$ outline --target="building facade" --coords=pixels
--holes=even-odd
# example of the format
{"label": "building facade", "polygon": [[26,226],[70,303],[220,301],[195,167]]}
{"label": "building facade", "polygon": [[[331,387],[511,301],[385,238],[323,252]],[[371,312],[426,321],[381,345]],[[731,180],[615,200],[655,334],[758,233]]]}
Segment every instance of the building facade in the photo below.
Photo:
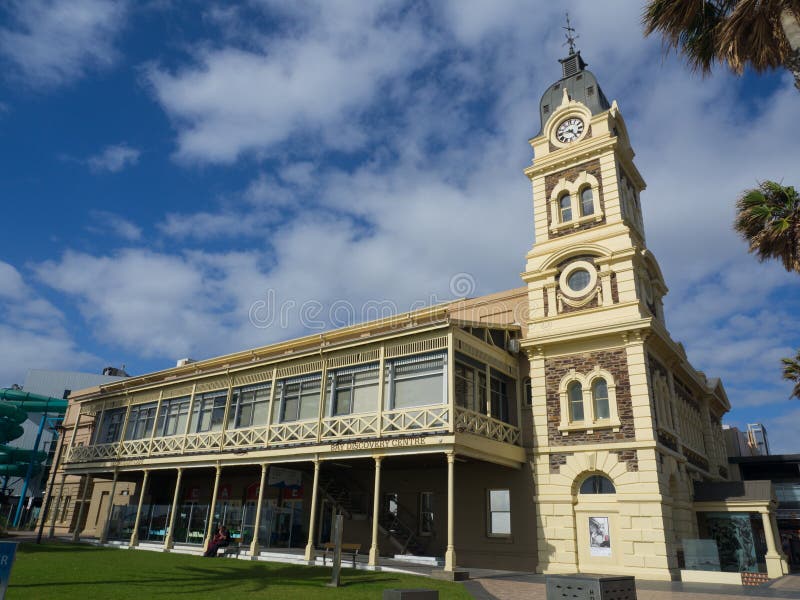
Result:
{"label": "building facade", "polygon": [[[699,538],[695,482],[717,483],[729,478],[721,422],[729,404],[721,383],[694,369],[666,329],[662,300],[668,291],[655,257],[646,245],[640,198],[646,184],[633,163],[634,154],[619,107],[609,101],[577,52],[560,62],[563,76],[541,97],[541,132],[530,141],[535,158],[525,172],[532,184],[535,244],[527,255],[522,288],[475,299],[462,300],[305,338],[189,364],[76,393],[65,423],[71,429],[61,474],[72,505],[65,506],[65,492],[53,500],[61,511],[51,522],[52,530],[169,547],[208,542],[214,523],[226,522],[249,555],[280,548],[300,548],[308,561],[328,541],[333,514],[345,514],[344,541],[360,544],[374,566],[381,557],[414,554],[440,558],[445,569],[474,566],[553,573],[588,572],[631,574],[650,579],[675,579],[685,565],[685,541]],[[781,560],[773,539],[760,558],[772,575],[781,573]]]}

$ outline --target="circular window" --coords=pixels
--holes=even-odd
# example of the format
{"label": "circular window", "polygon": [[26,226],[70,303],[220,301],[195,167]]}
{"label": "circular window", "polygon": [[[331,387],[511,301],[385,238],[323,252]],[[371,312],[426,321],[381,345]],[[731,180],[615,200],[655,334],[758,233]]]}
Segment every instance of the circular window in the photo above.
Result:
{"label": "circular window", "polygon": [[597,272],[595,266],[587,260],[578,260],[566,266],[559,277],[559,287],[562,293],[568,297],[577,298],[584,296],[597,286]]}
{"label": "circular window", "polygon": [[585,269],[579,269],[572,272],[567,279],[567,284],[570,289],[575,292],[581,292],[590,284],[590,275]]}

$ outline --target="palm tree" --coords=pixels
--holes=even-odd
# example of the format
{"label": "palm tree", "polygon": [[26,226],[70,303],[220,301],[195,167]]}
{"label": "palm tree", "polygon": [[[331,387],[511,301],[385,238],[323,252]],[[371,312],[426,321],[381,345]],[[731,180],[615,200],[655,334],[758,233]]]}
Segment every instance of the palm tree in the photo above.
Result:
{"label": "palm tree", "polygon": [[795,382],[791,395],[793,397],[800,399],[800,350],[794,359],[790,358],[782,358],[783,366],[783,378]]}
{"label": "palm tree", "polygon": [[745,66],[749,65],[758,72],[781,67],[793,72],[796,87],[800,90],[800,0],[648,0],[643,17],[646,36],[660,30],[668,49],[680,50],[693,68],[706,74],[710,72],[715,62],[725,62],[734,72],[741,74]]}
{"label": "palm tree", "polygon": [[737,202],[737,214],[734,227],[749,244],[749,251],[756,254],[761,261],[768,259],[777,259],[781,261],[786,270],[800,273],[800,194],[792,187],[785,187],[773,181],[764,181],[757,188],[744,191]]}

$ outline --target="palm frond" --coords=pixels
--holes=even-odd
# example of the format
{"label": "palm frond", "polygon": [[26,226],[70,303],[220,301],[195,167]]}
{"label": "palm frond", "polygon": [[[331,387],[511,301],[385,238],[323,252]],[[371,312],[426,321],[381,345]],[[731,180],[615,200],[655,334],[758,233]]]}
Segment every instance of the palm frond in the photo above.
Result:
{"label": "palm frond", "polygon": [[734,228],[748,243],[750,252],[756,255],[759,260],[776,259],[780,260],[786,270],[800,273],[800,196],[793,187],[770,181],[763,181],[758,188],[744,191],[737,201],[737,213],[734,223]]}
{"label": "palm frond", "polygon": [[800,351],[798,351],[795,358],[782,358],[783,368],[783,378],[795,382],[795,385],[791,393],[791,397],[800,399]]}
{"label": "palm frond", "polygon": [[731,0],[685,0],[681,1],[667,0],[651,0],[644,10],[643,21],[646,36],[658,31],[662,33],[666,51],[677,50],[682,52],[692,68],[708,74],[716,59],[717,31],[723,17],[730,8]]}
{"label": "palm frond", "polygon": [[781,27],[780,16],[785,0],[739,0],[731,13],[720,26],[718,32],[718,53],[720,58],[725,60],[734,71],[741,73],[745,65],[749,63],[758,72],[783,66],[791,49]]}

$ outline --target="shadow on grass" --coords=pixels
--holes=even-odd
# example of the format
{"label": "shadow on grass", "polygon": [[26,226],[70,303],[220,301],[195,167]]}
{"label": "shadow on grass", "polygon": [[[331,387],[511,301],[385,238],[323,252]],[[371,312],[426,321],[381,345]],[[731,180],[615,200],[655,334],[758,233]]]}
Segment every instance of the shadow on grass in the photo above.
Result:
{"label": "shadow on grass", "polygon": [[[43,588],[75,588],[87,586],[123,586],[137,590],[138,595],[148,597],[154,592],[180,596],[188,594],[223,594],[232,589],[252,593],[264,591],[271,587],[285,586],[297,589],[322,589],[330,580],[331,568],[235,561],[180,555],[162,555],[166,560],[155,566],[148,563],[146,554],[110,553],[109,549],[69,543],[49,543],[44,545],[26,544],[22,550],[22,554],[42,556],[55,553],[104,553],[107,559],[93,564],[94,569],[80,579],[72,580],[60,577],[56,581],[47,577],[25,582],[12,582],[12,588],[31,591]],[[342,588],[362,585],[395,585],[401,580],[394,574],[382,574],[346,569],[342,571]],[[130,572],[137,567],[138,562],[143,572]],[[79,558],[83,562],[95,558]],[[112,573],[119,573],[119,577],[109,576]],[[125,564],[116,564],[120,560]]]}
{"label": "shadow on grass", "polygon": [[40,554],[64,552],[74,553],[77,552],[100,552],[107,551],[108,548],[99,547],[86,544],[65,542],[58,540],[51,540],[41,544],[29,542],[22,542],[19,546],[19,552],[25,554]]}

